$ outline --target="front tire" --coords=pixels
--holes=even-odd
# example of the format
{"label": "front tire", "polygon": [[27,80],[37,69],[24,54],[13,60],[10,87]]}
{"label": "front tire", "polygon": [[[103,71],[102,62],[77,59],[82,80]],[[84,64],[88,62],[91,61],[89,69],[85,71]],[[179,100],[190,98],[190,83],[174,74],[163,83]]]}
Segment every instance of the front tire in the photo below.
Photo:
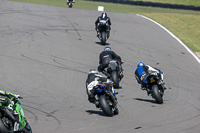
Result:
{"label": "front tire", "polygon": [[163,103],[163,99],[160,93],[157,85],[153,85],[152,88],[151,92],[152,90],[152,96],[156,101],[157,103],[162,104]]}
{"label": "front tire", "polygon": [[9,133],[11,132],[7,129],[2,121],[2,119],[0,119],[0,133]]}
{"label": "front tire", "polygon": [[99,101],[101,109],[102,109],[105,114],[105,115],[110,116],[112,117],[113,115],[112,109],[107,102],[106,97],[106,95],[102,95],[99,97]]}
{"label": "front tire", "polygon": [[32,130],[29,124],[27,123],[24,129],[24,132],[27,133],[32,133]]}

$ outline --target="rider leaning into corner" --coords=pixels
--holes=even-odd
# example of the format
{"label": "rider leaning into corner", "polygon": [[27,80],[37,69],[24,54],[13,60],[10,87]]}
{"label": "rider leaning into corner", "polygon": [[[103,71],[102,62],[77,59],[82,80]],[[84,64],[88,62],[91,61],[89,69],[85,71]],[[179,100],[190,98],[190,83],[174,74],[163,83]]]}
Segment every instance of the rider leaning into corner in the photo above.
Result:
{"label": "rider leaning into corner", "polygon": [[97,36],[98,38],[100,27],[101,29],[101,23],[100,22],[101,20],[105,20],[106,22],[106,28],[108,32],[108,37],[106,38],[109,38],[110,34],[109,33],[111,32],[109,32],[111,29],[110,25],[111,27],[111,21],[109,17],[108,18],[107,13],[104,12],[100,15],[102,16],[99,16],[95,22],[95,29],[97,32]]}
{"label": "rider leaning into corner", "polygon": [[99,103],[95,96],[94,92],[93,91],[94,87],[101,87],[102,84],[106,85],[107,88],[111,83],[112,85],[112,82],[108,79],[107,78],[100,75],[99,75],[97,70],[93,69],[92,68],[89,72],[86,82],[86,91],[88,95],[88,100],[90,103],[94,103],[98,109],[99,105]]}
{"label": "rider leaning into corner", "polygon": [[[16,95],[10,92],[5,92],[7,91],[0,90],[0,96],[12,97],[18,98],[19,96],[20,98],[20,95]],[[10,103],[11,102],[7,99],[6,99],[1,103],[3,105],[7,105],[7,107]],[[0,98],[1,98],[2,97],[0,97]]]}
{"label": "rider leaning into corner", "polygon": [[[158,77],[158,81],[159,80],[163,81],[164,75],[165,74],[158,69],[150,66],[151,65],[146,65],[142,62],[139,62],[137,66],[137,69],[135,71],[135,77],[138,83],[141,84],[141,89],[143,90],[147,90],[146,86],[146,82],[145,81],[149,76],[154,75]],[[144,80],[141,80],[142,75],[146,74],[145,75],[147,76],[142,79]],[[162,85],[165,90],[166,88],[164,86],[164,84]]]}
{"label": "rider leaning into corner", "polygon": [[122,64],[121,57],[118,55],[113,51],[112,50],[110,46],[107,46],[103,49],[105,50],[101,52],[99,58],[99,62],[98,71],[103,73],[104,74],[109,78],[110,78],[110,76],[105,69],[106,68],[107,68],[109,63],[111,60],[115,60],[119,61],[119,66],[120,70],[119,68],[120,74],[120,79],[124,78],[123,77],[123,70],[121,64]]}

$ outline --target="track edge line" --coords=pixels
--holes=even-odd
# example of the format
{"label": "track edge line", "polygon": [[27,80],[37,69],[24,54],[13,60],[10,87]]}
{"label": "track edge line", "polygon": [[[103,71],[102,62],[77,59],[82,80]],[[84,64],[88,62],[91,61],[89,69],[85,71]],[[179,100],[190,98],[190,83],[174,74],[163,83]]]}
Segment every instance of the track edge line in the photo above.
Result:
{"label": "track edge line", "polygon": [[185,47],[186,50],[196,59],[199,64],[200,64],[200,60],[194,52],[188,47],[176,36],[170,31],[162,25],[155,21],[145,16],[138,14],[136,14],[136,15],[146,19],[154,23],[163,29],[167,32],[174,38],[184,47]]}

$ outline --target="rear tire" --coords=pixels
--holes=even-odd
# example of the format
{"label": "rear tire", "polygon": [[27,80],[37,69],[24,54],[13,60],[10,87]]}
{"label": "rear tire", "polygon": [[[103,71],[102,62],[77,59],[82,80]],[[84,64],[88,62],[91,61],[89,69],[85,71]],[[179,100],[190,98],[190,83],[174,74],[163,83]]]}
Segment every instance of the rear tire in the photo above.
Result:
{"label": "rear tire", "polygon": [[2,119],[0,119],[0,133],[9,133],[11,132],[7,129],[2,121]]}
{"label": "rear tire", "polygon": [[99,101],[101,109],[102,109],[106,116],[111,116],[112,118],[113,114],[112,109],[107,102],[106,97],[105,95],[102,95],[99,97]]}
{"label": "rear tire", "polygon": [[106,44],[106,32],[102,32],[101,35],[101,44],[104,45]]}
{"label": "rear tire", "polygon": [[157,103],[162,104],[163,103],[163,99],[160,93],[157,85],[153,85],[152,88],[152,96],[156,101]]}
{"label": "rear tire", "polygon": [[119,88],[119,77],[117,71],[112,71],[111,74],[112,80],[114,83],[114,88]]}
{"label": "rear tire", "polygon": [[118,107],[116,110],[115,108],[114,114],[116,115],[120,114],[119,113]]}

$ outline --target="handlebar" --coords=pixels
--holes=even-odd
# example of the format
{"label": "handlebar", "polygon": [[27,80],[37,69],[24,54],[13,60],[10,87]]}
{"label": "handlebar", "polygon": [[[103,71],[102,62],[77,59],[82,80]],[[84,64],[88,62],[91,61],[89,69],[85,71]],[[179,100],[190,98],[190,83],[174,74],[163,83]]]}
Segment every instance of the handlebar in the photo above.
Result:
{"label": "handlebar", "polygon": [[23,99],[23,97],[21,96],[17,97],[20,99]]}

